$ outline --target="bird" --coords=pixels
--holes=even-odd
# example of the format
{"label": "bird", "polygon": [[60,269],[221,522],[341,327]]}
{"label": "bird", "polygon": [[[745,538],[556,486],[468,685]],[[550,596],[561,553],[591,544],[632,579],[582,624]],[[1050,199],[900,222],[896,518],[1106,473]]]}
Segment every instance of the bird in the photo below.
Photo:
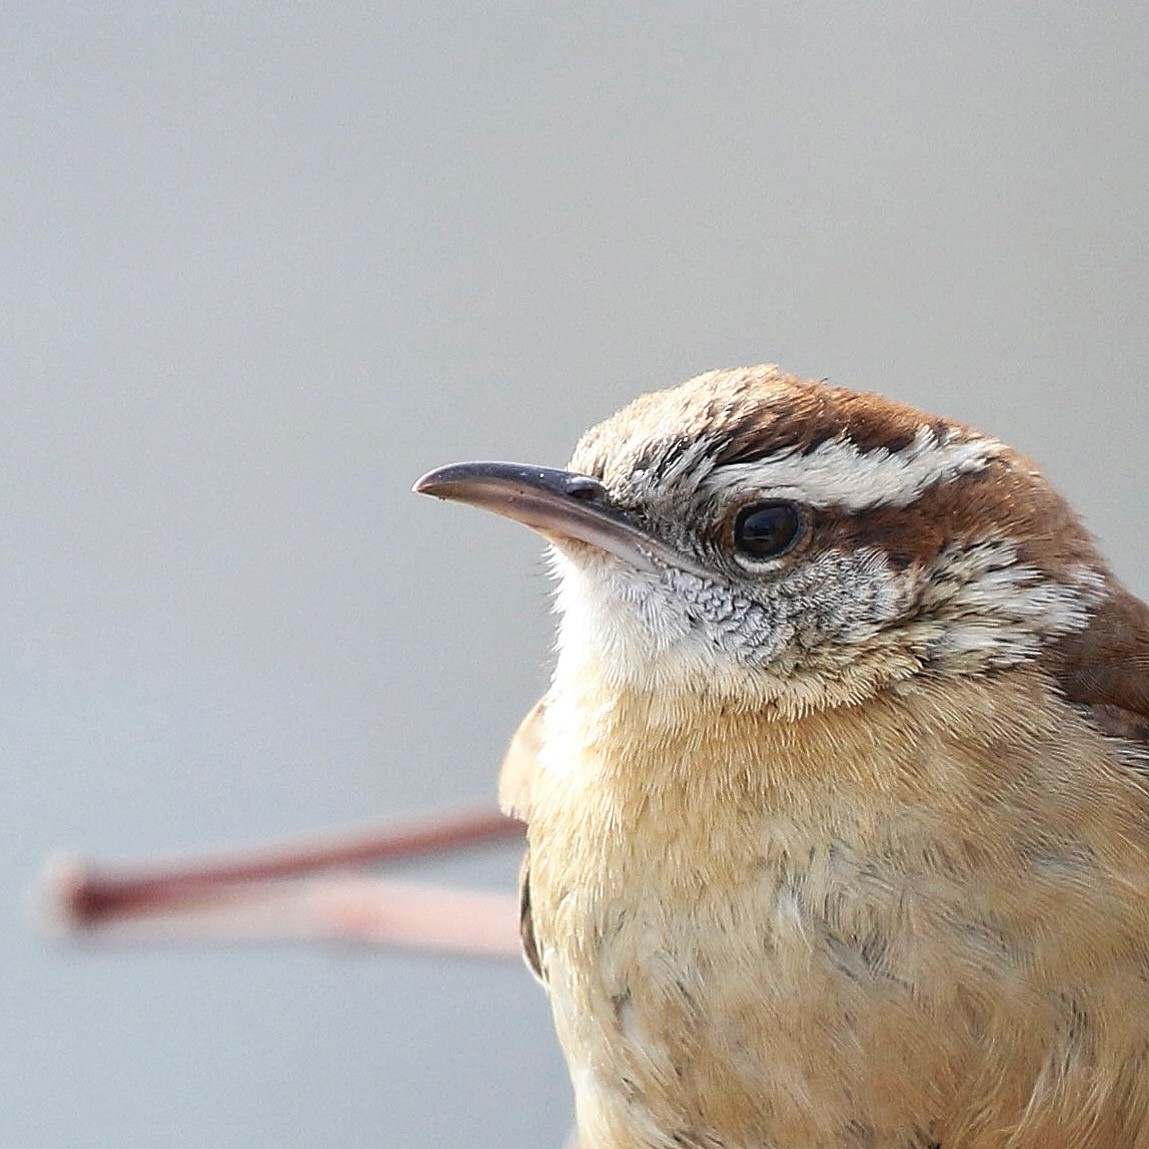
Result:
{"label": "bird", "polygon": [[585,1149],[1128,1149],[1149,1146],[1149,609],[1119,583],[1080,519],[1032,461],[987,434],[882,397],[758,366],[712,371],[638,399],[582,436],[566,469],[478,461],[434,469],[414,489],[496,513],[542,533],[556,580],[557,652],[551,685],[514,736],[499,786],[504,808],[528,823],[520,902],[524,956],[545,986],[574,1089],[579,1145]]}

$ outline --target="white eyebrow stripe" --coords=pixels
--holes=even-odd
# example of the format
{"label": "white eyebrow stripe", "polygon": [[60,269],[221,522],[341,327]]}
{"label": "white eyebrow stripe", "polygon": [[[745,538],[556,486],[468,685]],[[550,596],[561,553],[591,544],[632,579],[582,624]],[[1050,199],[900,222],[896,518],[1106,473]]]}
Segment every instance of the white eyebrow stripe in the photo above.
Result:
{"label": "white eyebrow stripe", "polygon": [[816,507],[841,507],[856,513],[880,506],[907,507],[926,489],[938,483],[981,470],[1002,449],[999,442],[988,437],[960,438],[938,437],[930,426],[921,426],[908,446],[892,452],[885,446],[862,452],[849,438],[828,439],[807,454],[791,453],[715,468],[702,485],[719,494],[784,491]]}

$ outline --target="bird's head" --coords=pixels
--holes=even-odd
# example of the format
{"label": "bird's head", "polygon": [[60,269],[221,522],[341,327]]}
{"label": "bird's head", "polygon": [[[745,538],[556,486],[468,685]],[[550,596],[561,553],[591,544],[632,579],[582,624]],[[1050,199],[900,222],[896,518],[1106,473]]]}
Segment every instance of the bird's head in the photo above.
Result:
{"label": "bird's head", "polygon": [[1110,586],[1107,568],[1075,515],[1032,463],[985,434],[882,398],[795,378],[766,366],[706,373],[670,390],[645,395],[582,436],[566,471],[499,463],[466,463],[438,469],[419,480],[416,490],[490,509],[539,530],[551,542],[560,584],[560,675],[594,675],[598,680],[639,689],[712,693],[733,705],[775,705],[788,714],[861,700],[893,683],[921,674],[980,674],[1033,659],[1062,637],[1083,629]]}

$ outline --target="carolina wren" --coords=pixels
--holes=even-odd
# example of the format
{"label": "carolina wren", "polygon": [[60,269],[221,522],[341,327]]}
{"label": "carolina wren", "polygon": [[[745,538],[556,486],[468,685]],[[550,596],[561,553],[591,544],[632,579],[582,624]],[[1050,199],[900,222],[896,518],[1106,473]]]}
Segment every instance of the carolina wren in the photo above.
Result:
{"label": "carolina wren", "polygon": [[521,918],[527,958],[546,986],[575,1089],[582,1149],[1085,1149],[1149,1145],[1149,610],[1118,584],[1074,513],[1029,461],[985,434],[897,403],[756,367],[711,373],[637,401],[582,437],[567,471],[497,463],[461,463],[425,475],[416,490],[489,509],[535,528],[549,541],[558,584],[559,654],[551,688],[520,729],[503,774],[503,803],[529,823]]}

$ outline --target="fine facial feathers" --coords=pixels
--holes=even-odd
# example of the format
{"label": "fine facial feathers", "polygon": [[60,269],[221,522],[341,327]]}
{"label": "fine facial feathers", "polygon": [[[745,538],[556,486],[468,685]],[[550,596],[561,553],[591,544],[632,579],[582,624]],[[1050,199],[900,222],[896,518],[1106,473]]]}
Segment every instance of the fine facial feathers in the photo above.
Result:
{"label": "fine facial feathers", "polygon": [[812,1147],[991,1149],[1149,1146],[1149,819],[1145,759],[1149,711],[1149,611],[1118,585],[1079,520],[1032,463],[987,435],[899,404],[758,367],[711,373],[638,400],[582,437],[567,472],[498,464],[462,464],[426,475],[417,489],[483,506],[528,523],[551,540],[559,583],[559,657],[551,690],[517,735],[504,778],[504,800],[530,823],[523,924],[528,956],[547,985],[576,1092],[583,1149],[808,1149]]}

